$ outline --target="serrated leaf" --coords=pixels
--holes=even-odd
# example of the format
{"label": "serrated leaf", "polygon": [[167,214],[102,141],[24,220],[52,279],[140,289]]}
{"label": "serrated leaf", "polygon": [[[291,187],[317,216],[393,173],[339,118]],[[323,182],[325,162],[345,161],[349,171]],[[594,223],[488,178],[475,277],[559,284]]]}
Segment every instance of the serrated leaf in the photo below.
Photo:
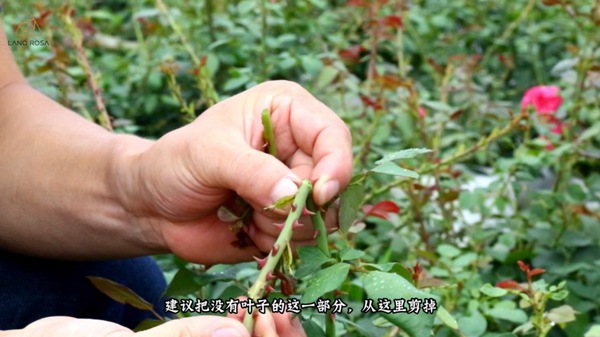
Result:
{"label": "serrated leaf", "polygon": [[98,290],[117,302],[129,305],[142,310],[152,310],[154,306],[145,300],[128,287],[108,279],[101,277],[89,276],[87,277]]}
{"label": "serrated leaf", "polygon": [[329,292],[339,288],[346,278],[350,269],[350,265],[345,263],[338,263],[320,271],[313,277],[304,292],[302,299],[302,303],[311,303],[316,301],[320,297]]}
{"label": "serrated leaf", "polygon": [[294,201],[295,195],[288,195],[290,196],[285,196],[278,200],[272,205],[268,206],[263,209],[266,211],[276,209],[284,209],[292,205],[293,201]]}
{"label": "serrated leaf", "polygon": [[392,162],[386,162],[377,166],[370,171],[380,173],[398,176],[414,178],[418,178],[420,176],[417,173],[403,168],[397,165]]}
{"label": "serrated leaf", "polygon": [[[364,287],[369,297],[375,300],[383,298],[392,299],[432,298],[439,304],[439,299],[433,295],[418,289],[405,279],[397,274],[374,271],[365,276]],[[388,314],[380,313],[379,314],[406,332],[409,336],[413,337],[430,336],[435,315],[425,313],[421,311],[419,314],[393,313]]]}
{"label": "serrated leaf", "polygon": [[348,230],[357,217],[358,212],[365,195],[364,191],[364,187],[361,185],[349,185],[344,191],[341,195],[340,200],[340,206],[338,215],[340,230],[344,232],[348,232]]}
{"label": "serrated leaf", "polygon": [[297,249],[299,259],[301,261],[300,265],[294,274],[295,278],[302,278],[309,275],[314,273],[320,270],[322,265],[327,262],[336,260],[326,257],[323,252],[319,248],[312,246],[302,246]]}
{"label": "serrated leaf", "polygon": [[418,155],[427,153],[432,152],[432,150],[423,148],[411,148],[384,155],[384,157],[374,163],[378,165],[387,162],[399,159],[404,159],[413,158]]}

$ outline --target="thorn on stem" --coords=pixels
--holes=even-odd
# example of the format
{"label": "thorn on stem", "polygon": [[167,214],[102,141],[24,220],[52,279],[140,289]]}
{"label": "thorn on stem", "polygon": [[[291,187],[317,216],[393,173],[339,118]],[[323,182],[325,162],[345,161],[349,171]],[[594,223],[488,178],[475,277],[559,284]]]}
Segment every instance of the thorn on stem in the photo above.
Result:
{"label": "thorn on stem", "polygon": [[283,230],[285,224],[283,223],[274,223],[273,225],[279,229],[280,231]]}
{"label": "thorn on stem", "polygon": [[269,284],[267,284],[265,288],[265,291],[269,293],[274,292],[275,289]]}
{"label": "thorn on stem", "polygon": [[295,230],[304,226],[302,223],[298,223],[300,222],[296,219],[293,224],[292,226],[292,230]]}
{"label": "thorn on stem", "polygon": [[293,212],[297,210],[297,205],[296,203],[292,203],[291,208]]}
{"label": "thorn on stem", "polygon": [[315,239],[319,236],[320,232],[319,230],[315,230],[313,234],[313,239]]}
{"label": "thorn on stem", "polygon": [[279,249],[279,245],[275,244],[273,247],[272,252],[271,251],[272,256],[274,256],[278,253]]}
{"label": "thorn on stem", "polygon": [[269,271],[266,276],[266,280],[269,281],[270,281],[277,278],[271,271]]}
{"label": "thorn on stem", "polygon": [[264,258],[262,259],[255,256],[252,257],[256,260],[256,261],[258,264],[257,269],[263,269],[266,264],[268,258]]}
{"label": "thorn on stem", "polygon": [[302,215],[313,215],[316,213],[309,210],[305,207],[302,212]]}

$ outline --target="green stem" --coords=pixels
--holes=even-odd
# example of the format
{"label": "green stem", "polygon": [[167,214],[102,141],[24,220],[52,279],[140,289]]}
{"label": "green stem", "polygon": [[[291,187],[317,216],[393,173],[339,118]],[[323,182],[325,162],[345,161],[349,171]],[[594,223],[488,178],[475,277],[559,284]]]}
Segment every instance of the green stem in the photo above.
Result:
{"label": "green stem", "polygon": [[268,109],[264,109],[262,112],[262,122],[264,129],[263,137],[266,141],[268,145],[268,150],[271,155],[277,158],[278,154],[275,141],[274,133],[270,116],[270,113]]}
{"label": "green stem", "polygon": [[521,24],[527,17],[534,7],[537,0],[530,0],[523,9],[520,14],[518,18],[510,24],[499,38],[495,40],[495,43],[486,51],[479,64],[480,66],[486,64],[488,60],[499,47],[504,44],[507,39],[511,37],[514,32]]}
{"label": "green stem", "polygon": [[313,199],[310,197],[307,203],[310,211],[314,211],[316,213],[311,216],[311,220],[313,225],[315,229],[318,233],[316,238],[317,246],[327,257],[331,257],[330,251],[329,251],[327,235],[327,231],[322,215],[321,211],[319,211]]}
{"label": "green stem", "polygon": [[[315,214],[311,215],[311,220],[314,227],[317,232],[317,238],[316,236],[317,244],[318,248],[323,252],[326,257],[331,257],[331,254],[329,250],[327,235],[327,230],[322,216],[322,212],[317,208],[315,203],[312,197],[309,197],[307,201],[308,206],[310,210],[314,210]],[[335,323],[333,314],[325,314],[326,337],[335,337],[336,335]]]}
{"label": "green stem", "polygon": [[214,105],[219,99],[210,76],[206,67],[193,49],[187,37],[183,32],[180,27],[170,14],[166,5],[162,0],[156,0],[156,5],[166,18],[169,24],[185,49],[189,55],[198,71],[197,78],[198,86],[207,105],[210,106]]}
{"label": "green stem", "polygon": [[[289,214],[272,250],[264,260],[264,266],[262,267],[257,279],[248,292],[248,297],[255,301],[264,294],[265,287],[267,286],[267,274],[272,273],[278,264],[292,237],[293,231],[293,226],[299,219],[306,205],[307,198],[312,190],[312,185],[309,180],[304,180],[300,186],[298,191],[294,199],[292,210]],[[254,325],[254,319],[247,310],[244,319],[244,325],[252,335]]]}
{"label": "green stem", "polygon": [[326,322],[325,320],[326,326],[326,337],[336,337],[335,322],[333,318],[333,314],[326,314]]}

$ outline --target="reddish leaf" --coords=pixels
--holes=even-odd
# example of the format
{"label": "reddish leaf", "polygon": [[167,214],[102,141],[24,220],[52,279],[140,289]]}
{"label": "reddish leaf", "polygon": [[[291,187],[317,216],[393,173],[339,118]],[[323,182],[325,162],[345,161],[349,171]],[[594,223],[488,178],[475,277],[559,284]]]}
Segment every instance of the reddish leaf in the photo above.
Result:
{"label": "reddish leaf", "polygon": [[517,261],[520,269],[524,272],[528,273],[530,269],[530,267],[529,265],[525,263],[520,260]]}
{"label": "reddish leaf", "polygon": [[360,56],[360,52],[364,50],[364,49],[365,48],[360,45],[356,45],[349,48],[341,50],[339,53],[339,55],[341,58],[350,60],[354,62],[358,60]]}
{"label": "reddish leaf", "polygon": [[533,268],[528,274],[530,277],[535,276],[541,274],[545,272],[545,269],[539,268]]}
{"label": "reddish leaf", "polygon": [[382,201],[373,206],[371,205],[364,205],[362,209],[365,213],[365,217],[372,216],[380,218],[385,220],[389,220],[389,213],[399,213],[400,209],[394,202],[390,201]]}
{"label": "reddish leaf", "polygon": [[374,108],[376,110],[380,110],[382,109],[382,105],[377,102],[366,96],[361,96],[361,99],[364,105],[370,107]]}
{"label": "reddish leaf", "polygon": [[523,291],[523,289],[518,282],[517,282],[513,280],[503,280],[505,281],[501,281],[496,284],[496,287],[506,289],[511,289],[516,290]]}
{"label": "reddish leaf", "polygon": [[396,15],[389,15],[385,17],[384,17],[381,22],[384,26],[389,27],[397,28],[401,28],[403,24],[402,19],[400,16]]}
{"label": "reddish leaf", "polygon": [[407,268],[411,273],[414,284],[417,285],[419,284],[419,281],[423,272],[423,269],[419,262],[417,262],[411,270],[411,268]]}

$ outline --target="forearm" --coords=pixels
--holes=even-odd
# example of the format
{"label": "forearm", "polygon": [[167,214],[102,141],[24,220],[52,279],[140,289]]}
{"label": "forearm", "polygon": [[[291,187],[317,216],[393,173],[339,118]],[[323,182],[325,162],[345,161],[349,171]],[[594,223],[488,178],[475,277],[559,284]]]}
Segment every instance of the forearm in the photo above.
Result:
{"label": "forearm", "polygon": [[135,137],[112,134],[63,107],[26,85],[14,84],[0,89],[0,188],[0,249],[47,257],[76,259],[125,257],[160,252],[160,241],[157,235],[134,219],[123,202],[123,189],[134,183],[134,173],[129,172],[128,160],[149,147],[153,143]]}

